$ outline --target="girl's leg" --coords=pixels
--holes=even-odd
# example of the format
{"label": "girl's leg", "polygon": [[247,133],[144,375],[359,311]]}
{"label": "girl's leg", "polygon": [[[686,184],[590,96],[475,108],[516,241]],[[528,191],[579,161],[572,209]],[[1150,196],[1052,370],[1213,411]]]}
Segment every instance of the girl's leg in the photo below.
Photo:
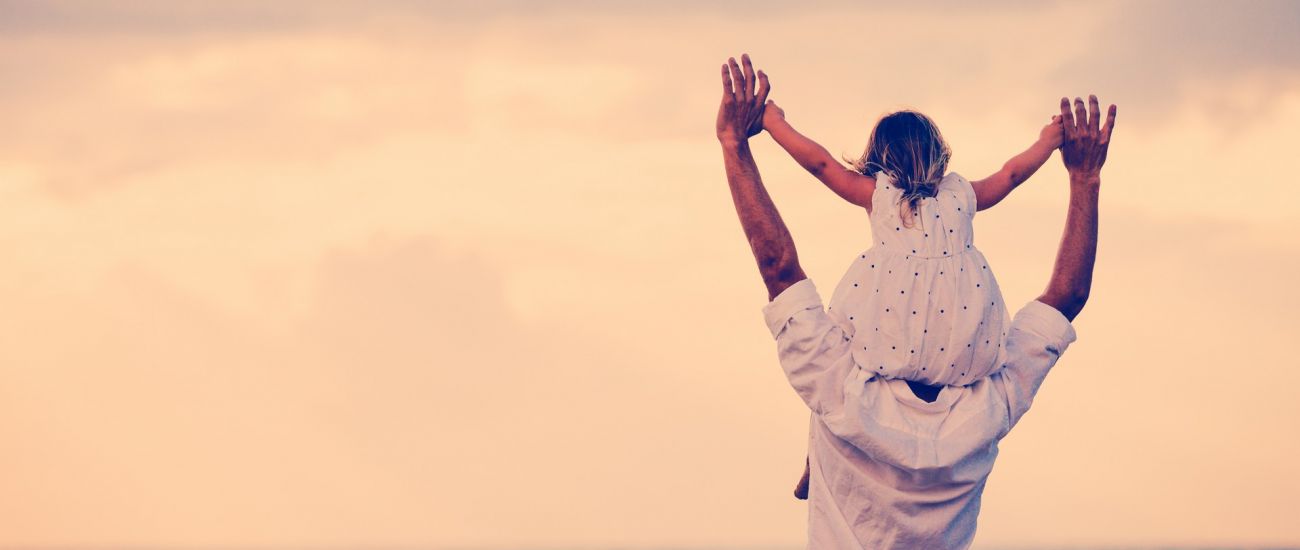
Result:
{"label": "girl's leg", "polygon": [[810,471],[807,457],[806,459],[805,469],[800,480],[795,488],[794,495],[798,500],[807,500],[808,496]]}

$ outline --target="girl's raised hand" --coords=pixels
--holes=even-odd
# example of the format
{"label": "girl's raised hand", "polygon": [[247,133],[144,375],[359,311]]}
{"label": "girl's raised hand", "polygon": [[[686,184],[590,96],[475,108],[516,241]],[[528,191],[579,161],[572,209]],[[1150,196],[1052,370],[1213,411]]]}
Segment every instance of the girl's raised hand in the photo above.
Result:
{"label": "girl's raised hand", "polygon": [[784,121],[784,111],[771,100],[768,100],[765,105],[762,121],[763,128],[769,128],[777,122]]}
{"label": "girl's raised hand", "polygon": [[1059,148],[1063,143],[1064,130],[1062,122],[1062,117],[1059,115],[1054,115],[1050,123],[1041,129],[1039,140],[1053,149]]}

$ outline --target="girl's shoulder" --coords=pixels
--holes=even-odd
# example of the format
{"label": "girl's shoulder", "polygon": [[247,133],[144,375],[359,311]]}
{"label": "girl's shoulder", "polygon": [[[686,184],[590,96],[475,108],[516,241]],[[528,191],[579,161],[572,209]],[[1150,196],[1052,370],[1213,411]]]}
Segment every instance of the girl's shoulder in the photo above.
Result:
{"label": "girl's shoulder", "polygon": [[[972,184],[963,176],[957,172],[953,171],[949,171],[941,178],[937,187],[941,188],[946,187],[964,187],[973,189]],[[869,176],[875,179],[876,191],[882,190],[900,192],[897,187],[893,183],[892,179],[886,172],[880,171]]]}
{"label": "girl's shoulder", "polygon": [[973,186],[970,181],[955,171],[949,171],[942,179],[939,187],[941,191],[946,189],[953,193],[953,196],[970,204],[974,208],[976,197]]}
{"label": "girl's shoulder", "polygon": [[[963,207],[969,205],[971,213],[975,211],[976,197],[973,184],[959,173],[954,171],[949,171],[941,178],[939,183],[936,187],[936,195],[926,200],[934,200],[941,204],[956,201],[958,205]],[[872,194],[873,207],[882,204],[892,204],[898,201],[903,193],[895,184],[890,176],[884,172],[877,172],[871,176],[875,178],[876,186]]]}
{"label": "girl's shoulder", "polygon": [[875,188],[873,191],[873,197],[878,194],[891,194],[898,195],[903,192],[897,185],[892,176],[883,171],[878,171],[870,175],[874,180],[875,184]]}
{"label": "girl's shoulder", "polygon": [[970,186],[971,185],[969,181],[957,172],[953,171],[948,171],[943,177],[941,181],[944,182],[950,182],[954,184],[960,184]]}

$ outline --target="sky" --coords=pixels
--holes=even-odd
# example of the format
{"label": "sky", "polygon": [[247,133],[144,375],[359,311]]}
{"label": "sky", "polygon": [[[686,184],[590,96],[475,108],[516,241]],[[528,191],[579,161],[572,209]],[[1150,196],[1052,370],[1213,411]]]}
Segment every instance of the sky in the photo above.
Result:
{"label": "sky", "polygon": [[[950,169],[974,180],[1031,144],[1063,96],[1094,94],[1120,111],[1103,179],[1100,245],[1091,301],[1075,323],[1078,334],[1015,431],[1005,441],[985,494],[976,545],[1300,544],[1294,509],[1300,459],[1300,362],[1288,349],[1300,326],[1300,193],[1287,161],[1300,143],[1300,4],[1280,2],[995,3],[874,3],[502,1],[498,2],[0,1],[0,442],[0,547],[689,546],[802,545],[808,508],[790,494],[803,468],[808,413],[783,377],[760,312],[767,296],[734,213],[712,127],[719,99],[718,66],[749,52],[791,123],[838,155],[859,155],[876,118],[899,107],[929,113],[954,149]],[[1065,216],[1067,181],[1058,154],[1007,200],[976,217],[976,236],[1011,306],[1032,300],[1044,288]],[[811,179],[764,134],[752,145],[764,181],[794,237],[804,268],[825,297],[870,240],[868,218]]]}

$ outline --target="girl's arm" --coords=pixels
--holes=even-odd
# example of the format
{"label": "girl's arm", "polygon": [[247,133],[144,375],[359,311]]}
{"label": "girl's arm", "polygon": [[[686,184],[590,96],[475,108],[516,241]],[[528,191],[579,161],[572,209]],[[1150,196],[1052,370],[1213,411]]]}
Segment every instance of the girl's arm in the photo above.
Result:
{"label": "girl's arm", "polygon": [[785,121],[784,112],[771,100],[766,103],[763,118],[764,129],[802,166],[834,192],[848,202],[870,210],[872,194],[875,188],[875,179],[844,167],[822,146],[799,133]]}
{"label": "girl's arm", "polygon": [[984,179],[972,182],[976,197],[977,210],[983,210],[991,207],[999,202],[1040,168],[1041,166],[1061,144],[1062,136],[1060,117],[1054,116],[1051,123],[1044,127],[1037,141],[1026,150],[1007,161],[998,172]]}

